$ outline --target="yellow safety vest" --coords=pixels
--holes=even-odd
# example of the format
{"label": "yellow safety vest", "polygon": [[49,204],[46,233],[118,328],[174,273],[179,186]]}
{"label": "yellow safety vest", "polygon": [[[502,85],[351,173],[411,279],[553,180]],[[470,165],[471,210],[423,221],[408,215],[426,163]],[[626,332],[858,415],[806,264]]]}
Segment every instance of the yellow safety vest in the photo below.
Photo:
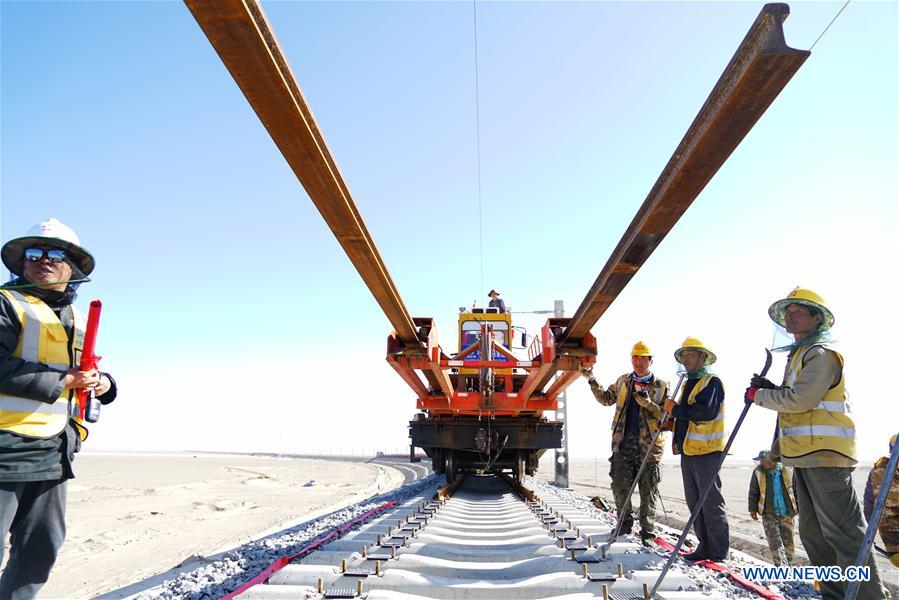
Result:
{"label": "yellow safety vest", "polygon": [[[786,458],[797,458],[819,451],[826,450],[835,452],[856,460],[855,428],[854,423],[849,415],[850,410],[841,367],[840,380],[827,391],[816,407],[811,410],[799,413],[780,412],[778,418],[781,455]],[[811,346],[803,351],[797,350],[790,361],[783,386],[792,387],[804,366],[804,356],[815,346]],[[842,367],[843,359],[839,353],[825,348],[826,351],[834,354]]]}
{"label": "yellow safety vest", "polygon": [[[86,324],[84,316],[72,306],[75,324],[75,339],[70,341],[64,326],[50,307],[38,298],[12,290],[0,290],[14,308],[21,324],[21,333],[13,356],[63,372],[76,365],[83,347]],[[86,438],[88,432],[81,422],[73,389],[64,389],[54,403],[50,403],[23,397],[0,393],[0,429],[33,438],[51,438],[62,432],[70,418],[74,420],[82,440]]]}
{"label": "yellow safety vest", "polygon": [[[617,382],[617,390],[616,413],[612,422],[612,431],[614,432],[619,423],[619,419],[624,418],[625,405],[630,391],[630,385],[632,378],[631,374],[627,374],[620,377]],[[655,434],[659,427],[658,419],[640,406],[640,411],[646,415],[648,428],[651,435]],[[659,385],[655,391],[655,396],[650,398],[661,408],[667,389],[667,384],[663,385]],[[659,435],[656,439],[655,445],[658,449],[663,450],[665,441],[663,435]]]}
{"label": "yellow safety vest", "polygon": [[[754,473],[759,484],[760,492],[760,496],[757,510],[758,514],[763,514],[765,505],[767,478],[765,473],[756,468]],[[781,471],[781,477],[785,485],[786,491],[785,501],[788,507],[793,509],[793,504],[791,499],[793,494],[793,487],[791,469],[787,467],[783,467]]]}
{"label": "yellow safety vest", "polygon": [[[707,421],[689,421],[686,435],[683,442],[683,453],[689,456],[706,454],[718,451],[723,451],[726,444],[724,426],[724,406],[723,401],[719,406],[718,414],[714,419]],[[691,405],[695,403],[695,397],[710,383],[712,375],[705,375],[694,386],[686,400],[687,404]]]}

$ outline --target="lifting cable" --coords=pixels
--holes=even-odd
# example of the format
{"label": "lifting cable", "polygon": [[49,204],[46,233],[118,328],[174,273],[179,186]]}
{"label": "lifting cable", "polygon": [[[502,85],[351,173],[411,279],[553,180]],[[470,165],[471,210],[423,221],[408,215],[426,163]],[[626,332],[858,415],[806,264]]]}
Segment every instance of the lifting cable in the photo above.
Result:
{"label": "lifting cable", "polygon": [[843,11],[850,2],[852,0],[847,0],[843,6],[840,9],[811,46],[808,50],[811,51]]}
{"label": "lifting cable", "polygon": [[479,83],[478,60],[477,27],[477,9],[476,4],[477,0],[473,0],[474,51],[475,83],[476,115],[476,146],[477,180],[478,212],[479,220],[480,280],[480,289],[475,298],[481,297],[484,292],[484,265],[485,259],[483,234],[484,224],[481,185],[480,131],[479,110]]}

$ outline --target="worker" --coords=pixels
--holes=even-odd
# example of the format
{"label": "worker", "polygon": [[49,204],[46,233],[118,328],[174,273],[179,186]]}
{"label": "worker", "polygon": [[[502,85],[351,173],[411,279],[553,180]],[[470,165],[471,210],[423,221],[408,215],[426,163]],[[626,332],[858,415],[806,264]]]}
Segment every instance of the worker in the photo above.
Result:
{"label": "worker", "polygon": [[[709,372],[707,368],[717,360],[715,354],[697,338],[688,336],[673,356],[687,371],[679,401],[667,400],[664,407],[674,418],[673,453],[681,455],[681,468],[686,502],[691,513],[699,510],[693,526],[699,543],[695,551],[684,557],[689,560],[724,560],[729,551],[729,528],[720,477],[718,471],[725,445],[724,416],[724,388],[719,378]],[[707,485],[711,487],[702,506],[696,507]]]}
{"label": "worker", "polygon": [[756,521],[761,513],[763,528],[776,566],[792,564],[794,555],[793,520],[796,504],[792,497],[792,470],[775,461],[776,457],[770,456],[769,451],[763,450],[753,459],[757,464],[751,477],[748,496],[749,514]]}
{"label": "worker", "polygon": [[[10,551],[8,563],[0,576],[0,599],[33,599],[48,578],[65,535],[66,481],[73,477],[72,462],[88,432],[81,421],[74,393],[76,388],[90,388],[103,405],[113,401],[118,391],[111,375],[94,370],[82,371],[77,366],[84,337],[85,319],[73,306],[77,288],[94,269],[94,258],[81,244],[73,230],[52,217],[30,229],[25,236],[10,240],[0,250],[3,263],[15,277],[0,289],[0,454],[0,531],[10,533]],[[4,548],[0,543],[0,561]]]}
{"label": "worker", "polygon": [[639,516],[641,541],[648,547],[655,547],[654,521],[655,517],[655,502],[661,477],[659,463],[664,453],[664,441],[662,433],[653,442],[653,438],[659,427],[659,421],[663,416],[662,406],[669,393],[667,382],[656,377],[650,370],[652,362],[652,352],[644,342],[638,341],[631,350],[631,363],[633,370],[621,376],[605,390],[593,376],[592,369],[582,370],[597,401],[606,406],[616,405],[612,426],[610,469],[611,485],[621,525],[619,532],[630,533],[633,526],[633,517],[628,496],[644,457],[648,454],[647,463],[638,483],[640,497]]}
{"label": "worker", "polygon": [[[897,472],[890,487],[879,524],[879,531],[892,564],[899,568],[899,465],[897,465]],[[886,456],[877,460],[869,474],[864,493],[864,513],[866,520],[870,522],[875,501],[880,491],[881,486],[886,477],[886,470],[890,457]],[[891,454],[897,439],[897,435],[893,435],[889,443]]]}
{"label": "worker", "polygon": [[[851,474],[856,464],[856,429],[849,413],[843,370],[843,356],[826,346],[835,317],[821,296],[809,289],[797,287],[784,298],[773,303],[767,311],[771,319],[793,337],[794,343],[782,349],[789,352],[782,384],[778,386],[766,378],[754,375],[744,395],[745,402],[778,412],[776,437],[771,452],[778,452],[784,465],[793,466],[795,493],[799,508],[798,530],[801,541],[813,566],[839,566],[845,568],[854,564],[865,536],[866,526],[858,499],[852,485]],[[869,558],[870,580],[860,586],[858,599],[885,598],[875,560]],[[822,598],[827,599],[844,598],[845,584],[838,581],[820,581]]]}
{"label": "worker", "polygon": [[488,295],[491,299],[488,306],[492,308],[498,308],[498,313],[506,313],[506,306],[503,300],[499,297],[500,295],[495,289],[491,289]]}

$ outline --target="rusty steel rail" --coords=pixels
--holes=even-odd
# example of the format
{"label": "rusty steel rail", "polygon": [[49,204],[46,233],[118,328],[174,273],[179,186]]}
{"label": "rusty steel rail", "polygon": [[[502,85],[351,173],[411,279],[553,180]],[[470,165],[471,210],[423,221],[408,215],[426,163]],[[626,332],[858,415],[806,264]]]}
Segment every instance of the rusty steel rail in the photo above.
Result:
{"label": "rusty steel rail", "polygon": [[344,180],[260,5],[257,0],[185,0],[186,5],[276,144],[401,339],[406,344],[416,348],[420,345],[413,322],[367,229]]}
{"label": "rusty steel rail", "polygon": [[452,482],[449,482],[438,490],[434,498],[440,501],[445,501],[453,496],[460,485],[461,485],[465,478],[465,474],[458,474]]}
{"label": "rusty steel rail", "polygon": [[[559,340],[560,345],[569,340],[580,340],[595,324],[707,184],[809,56],[811,52],[789,48],[784,39],[783,22],[789,14],[789,5],[777,3],[764,6],[629,226]],[[551,373],[542,383],[548,382]]]}
{"label": "rusty steel rail", "polygon": [[505,473],[501,472],[496,472],[495,475],[507,484],[513,491],[516,495],[524,501],[534,501],[538,499],[536,493]]}

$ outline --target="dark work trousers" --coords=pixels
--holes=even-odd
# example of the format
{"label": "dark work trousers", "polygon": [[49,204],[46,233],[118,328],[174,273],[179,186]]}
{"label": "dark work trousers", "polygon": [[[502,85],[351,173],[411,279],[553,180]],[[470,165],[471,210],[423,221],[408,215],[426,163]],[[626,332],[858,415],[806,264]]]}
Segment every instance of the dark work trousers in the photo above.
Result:
{"label": "dark work trousers", "polygon": [[681,454],[681,468],[686,502],[692,514],[704,490],[708,485],[712,486],[704,503],[693,525],[695,534],[700,542],[696,552],[707,559],[720,560],[727,557],[729,546],[729,527],[726,515],[725,503],[721,490],[721,482],[718,472],[718,466],[721,459],[721,451],[707,454],[691,456]]}
{"label": "dark work trousers", "polygon": [[[10,533],[10,554],[8,563],[0,576],[0,600],[23,600],[35,598],[39,590],[47,580],[65,536],[66,479],[59,480],[11,483],[0,483],[0,531]],[[3,556],[3,545],[0,543],[0,562]]]}
{"label": "dark work trousers", "polygon": [[[611,486],[619,516],[623,521],[620,531],[623,534],[629,534],[633,526],[633,506],[629,503],[628,510],[624,512],[624,506],[628,501],[628,494],[643,460],[638,435],[626,436],[620,443],[618,450],[610,459],[610,468]],[[648,461],[638,483],[640,499],[639,516],[642,538],[653,538],[656,498],[658,484],[661,478],[659,465],[655,462]]]}
{"label": "dark work trousers", "polygon": [[[799,536],[813,566],[839,566],[843,568],[854,564],[866,533],[866,525],[857,496],[852,486],[851,468],[798,468],[794,469],[794,485],[799,507]],[[860,585],[857,598],[861,600],[884,599],[885,595],[875,561],[869,555],[870,580]],[[845,594],[845,584],[840,582],[819,581],[823,600],[841,600]]]}

